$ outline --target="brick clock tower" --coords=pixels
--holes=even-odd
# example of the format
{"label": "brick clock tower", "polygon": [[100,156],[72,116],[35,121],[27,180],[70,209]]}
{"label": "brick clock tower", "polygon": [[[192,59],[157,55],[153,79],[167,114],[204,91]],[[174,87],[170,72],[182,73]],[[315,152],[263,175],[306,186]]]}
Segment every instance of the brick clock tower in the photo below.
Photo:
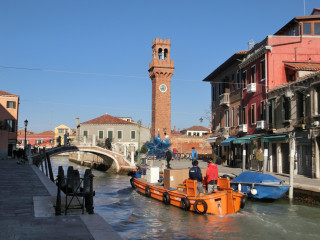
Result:
{"label": "brick clock tower", "polygon": [[152,60],[149,65],[149,76],[152,82],[152,121],[151,136],[157,136],[159,132],[162,139],[167,135],[171,136],[171,78],[173,74],[174,70],[174,64],[172,60],[170,60],[170,39],[162,39],[156,38],[152,44]]}

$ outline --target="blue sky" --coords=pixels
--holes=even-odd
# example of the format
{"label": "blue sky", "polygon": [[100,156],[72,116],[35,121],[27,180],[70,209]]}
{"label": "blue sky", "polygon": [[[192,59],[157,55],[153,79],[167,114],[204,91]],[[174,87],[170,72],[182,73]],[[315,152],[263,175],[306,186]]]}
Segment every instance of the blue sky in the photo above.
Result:
{"label": "blue sky", "polygon": [[[54,0],[1,0],[0,7],[0,89],[20,96],[19,129],[24,128],[23,121],[29,119],[29,130],[37,132],[52,130],[61,123],[75,129],[75,118],[79,117],[81,123],[107,113],[114,116],[130,116],[135,120],[142,120],[143,125],[148,126],[151,122],[151,81],[148,75],[148,66],[152,58],[151,45],[155,37],[171,39],[171,59],[174,60],[175,70],[171,85],[171,96],[172,126],[182,129],[195,125],[209,126],[209,122],[205,117],[205,113],[209,111],[210,101],[210,84],[201,81],[235,52],[248,49],[248,41],[252,39],[257,43],[263,40],[267,35],[271,35],[296,16],[304,16],[304,0],[270,0],[266,1],[248,0],[205,1],[171,0],[156,1],[150,0],[86,0]],[[320,0],[305,0],[305,12],[308,16],[314,7],[320,8]],[[205,119],[203,123],[199,122],[200,117]]]}

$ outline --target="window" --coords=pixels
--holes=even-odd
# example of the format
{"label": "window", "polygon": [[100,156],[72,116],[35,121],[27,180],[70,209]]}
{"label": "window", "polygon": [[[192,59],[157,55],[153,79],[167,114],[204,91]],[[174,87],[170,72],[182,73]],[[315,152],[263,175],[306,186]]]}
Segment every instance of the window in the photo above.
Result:
{"label": "window", "polygon": [[35,140],[35,145],[38,145],[39,144],[39,140]]}
{"label": "window", "polygon": [[7,132],[15,132],[15,120],[8,119],[6,120],[5,121],[5,129],[9,131]]}
{"label": "window", "polygon": [[216,92],[215,84],[212,84],[212,101],[213,103],[216,99],[216,93],[215,90]]}
{"label": "window", "polygon": [[251,107],[251,125],[255,125],[256,123],[256,115],[255,117],[256,109],[256,104],[252,104]]}
{"label": "window", "polygon": [[237,82],[236,86],[237,84],[237,89],[240,89],[241,85],[240,75],[240,71],[237,71],[236,82]]}
{"label": "window", "polygon": [[44,142],[43,138],[42,140],[41,138],[40,143],[43,144]]}
{"label": "window", "polygon": [[53,144],[54,142],[54,140],[52,139],[50,139],[50,144]]}
{"label": "window", "polygon": [[222,127],[222,112],[219,112],[219,126]]}
{"label": "window", "polygon": [[291,110],[291,105],[290,98],[283,96],[282,101],[282,117],[283,121],[287,121],[290,120]]}
{"label": "window", "polygon": [[265,101],[261,101],[260,106],[260,120],[266,120],[266,106]]}
{"label": "window", "polygon": [[246,88],[247,80],[247,73],[245,70],[242,74],[242,88],[245,89]]}
{"label": "window", "polygon": [[320,35],[320,23],[314,23],[314,35]]}
{"label": "window", "polygon": [[122,139],[122,131],[118,131],[117,133],[118,139]]}
{"label": "window", "polygon": [[263,59],[260,63],[260,79],[261,81],[265,80],[265,59]]}
{"label": "window", "polygon": [[311,35],[312,34],[311,29],[311,23],[303,23],[303,35]]}
{"label": "window", "polygon": [[270,99],[269,101],[269,105],[268,109],[269,117],[268,121],[269,121],[270,128],[274,128],[275,116],[274,117],[275,113],[274,115],[275,107],[275,99]]}
{"label": "window", "polygon": [[253,65],[251,68],[251,74],[250,83],[255,83],[256,81],[256,65]]}
{"label": "window", "polygon": [[233,91],[236,89],[236,88],[235,84],[236,86],[235,81],[235,77],[234,73],[232,73],[231,80],[231,87],[230,87],[232,92]]}
{"label": "window", "polygon": [[212,127],[214,131],[216,127],[216,114],[213,114],[212,121]]}
{"label": "window", "polygon": [[229,127],[229,110],[225,110],[225,127]]}
{"label": "window", "polygon": [[103,131],[104,130],[99,130],[98,134],[99,138],[99,139],[103,139],[104,138],[103,134],[104,136]]}
{"label": "window", "polygon": [[188,136],[191,136],[191,132],[188,132]]}
{"label": "window", "polygon": [[218,92],[219,96],[223,94],[223,83],[219,83],[218,86]]}
{"label": "window", "polygon": [[86,137],[88,137],[88,131],[84,130],[83,132],[83,136]]}
{"label": "window", "polygon": [[135,131],[131,131],[131,139],[135,139],[136,135],[136,132]]}
{"label": "window", "polygon": [[246,124],[247,123],[246,114],[246,107],[243,107],[242,110],[241,119],[242,117],[242,124]]}
{"label": "window", "polygon": [[66,129],[58,129],[58,133],[65,133],[66,131]]}
{"label": "window", "polygon": [[241,112],[242,108],[241,105],[238,105],[237,118],[237,124],[240,125],[241,123]]}
{"label": "window", "polygon": [[7,101],[7,108],[15,109],[16,107],[16,102],[14,101]]}
{"label": "window", "polygon": [[231,127],[234,127],[235,125],[235,111],[234,107],[232,107],[232,111],[231,122]]}
{"label": "window", "polygon": [[113,131],[109,130],[108,133],[108,138],[110,141],[111,142],[113,138]]}

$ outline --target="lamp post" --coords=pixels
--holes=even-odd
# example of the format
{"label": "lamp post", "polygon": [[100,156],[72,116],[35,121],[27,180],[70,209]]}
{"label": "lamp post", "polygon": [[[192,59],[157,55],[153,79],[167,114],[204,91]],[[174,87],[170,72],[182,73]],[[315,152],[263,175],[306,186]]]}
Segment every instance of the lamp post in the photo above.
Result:
{"label": "lamp post", "polygon": [[138,123],[139,130],[138,141],[138,151],[137,164],[140,165],[140,134],[141,120],[139,120]]}
{"label": "lamp post", "polygon": [[198,120],[202,123],[203,122],[203,118],[202,117]]}
{"label": "lamp post", "polygon": [[27,129],[28,121],[27,118],[24,122],[25,128],[25,138],[24,149],[26,149],[26,141]]}

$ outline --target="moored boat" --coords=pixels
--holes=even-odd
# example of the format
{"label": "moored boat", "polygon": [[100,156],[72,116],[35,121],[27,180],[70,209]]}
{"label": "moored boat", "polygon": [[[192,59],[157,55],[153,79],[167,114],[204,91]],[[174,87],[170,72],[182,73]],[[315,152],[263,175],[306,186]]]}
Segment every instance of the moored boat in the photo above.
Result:
{"label": "moored boat", "polygon": [[232,214],[237,212],[244,207],[246,199],[246,195],[238,191],[234,191],[230,186],[230,180],[226,178],[218,178],[218,190],[208,194],[197,194],[197,182],[194,180],[186,179],[184,185],[180,185],[175,189],[165,189],[164,187],[154,183],[148,183],[145,179],[132,177],[130,180],[132,188],[136,189],[140,193],[146,196],[162,201],[168,205],[170,204],[188,211],[192,211],[201,214],[215,214],[219,215]]}
{"label": "moored boat", "polygon": [[268,174],[263,174],[258,172],[254,172],[246,171],[237,176],[231,183],[232,188],[236,191],[240,191],[247,194],[249,198],[257,199],[274,200],[278,199],[284,196],[289,189],[289,185],[285,183],[280,179]]}

